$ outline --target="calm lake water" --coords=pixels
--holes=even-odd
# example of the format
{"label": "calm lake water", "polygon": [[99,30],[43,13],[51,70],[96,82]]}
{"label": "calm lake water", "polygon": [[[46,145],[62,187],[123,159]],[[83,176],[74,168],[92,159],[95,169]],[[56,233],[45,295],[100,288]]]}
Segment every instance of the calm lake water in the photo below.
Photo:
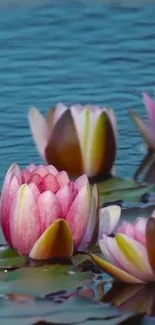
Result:
{"label": "calm lake water", "polygon": [[117,172],[122,176],[132,176],[136,167],[144,154],[142,147],[143,141],[140,137],[128,114],[128,110],[134,107],[141,115],[146,116],[145,110],[142,101],[141,92],[147,91],[153,94],[155,83],[155,4],[140,3],[136,4],[123,4],[100,1],[46,1],[35,4],[31,2],[10,1],[10,3],[1,1],[0,16],[0,127],[0,182],[1,184],[5,173],[10,164],[17,161],[22,167],[31,162],[40,163],[41,160],[34,145],[28,125],[27,114],[30,106],[35,105],[45,113],[48,107],[53,106],[58,102],[73,103],[94,103],[114,108],[117,115],[120,135],[119,140],[117,162]]}

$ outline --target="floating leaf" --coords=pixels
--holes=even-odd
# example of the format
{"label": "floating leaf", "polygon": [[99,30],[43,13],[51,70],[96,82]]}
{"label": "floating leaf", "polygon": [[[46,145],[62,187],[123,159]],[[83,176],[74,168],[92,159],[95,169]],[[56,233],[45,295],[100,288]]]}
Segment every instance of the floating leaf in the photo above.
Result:
{"label": "floating leaf", "polygon": [[49,265],[41,267],[33,268],[28,268],[28,267],[17,270],[12,272],[8,274],[6,281],[0,284],[0,294],[9,293],[14,293],[30,295],[35,296],[43,296],[49,293],[58,291],[63,289],[68,291],[75,290],[77,287],[90,285],[92,281],[92,272],[84,272],[86,273],[75,272],[74,267],[54,265],[56,266],[47,266]]}
{"label": "floating leaf", "polygon": [[26,257],[22,256],[16,256],[18,257],[6,258],[0,259],[0,269],[4,269],[19,268],[24,266],[25,264],[26,266]]}
{"label": "floating leaf", "polygon": [[22,256],[20,256],[11,248],[5,245],[0,247],[0,269],[9,269],[23,267],[26,263],[26,257]]}
{"label": "floating leaf", "polygon": [[136,188],[127,189],[119,190],[116,191],[116,190],[109,192],[104,193],[100,193],[100,206],[107,202],[112,202],[118,200],[122,200],[126,202],[142,202],[142,196],[145,194],[150,193],[154,193],[154,186],[146,186],[148,187]]}
{"label": "floating leaf", "polygon": [[108,180],[98,183],[98,186],[100,194],[100,205],[101,207],[104,203],[122,200],[126,202],[142,202],[142,198],[145,194],[150,193],[154,193],[155,191],[155,185],[149,185],[142,183],[139,182],[132,179],[125,179],[118,177],[113,177]]}
{"label": "floating leaf", "polygon": [[[124,321],[131,318],[133,322],[135,315],[132,313],[128,313],[124,315],[121,315],[116,308],[109,305],[110,304],[97,303],[83,297],[78,296],[74,296],[60,304],[52,303],[51,301],[41,300],[28,301],[27,303],[23,304],[16,302],[12,303],[6,299],[1,306],[1,320],[3,325],[11,325],[9,324],[23,325],[44,324],[45,321],[49,324],[59,325],[62,324],[72,324],[103,325],[113,325],[120,324]],[[9,309],[9,315],[7,314]],[[137,325],[140,323],[136,322]]]}
{"label": "floating leaf", "polygon": [[119,177],[111,177],[111,178],[102,182],[99,182],[98,185],[99,191],[103,193],[116,190],[125,189],[135,188],[140,186],[140,184],[139,182],[132,179],[128,179]]}
{"label": "floating leaf", "polygon": [[78,254],[72,257],[72,261],[75,266],[77,266],[86,261],[90,259],[89,255],[87,254]]}
{"label": "floating leaf", "polygon": [[5,245],[6,246],[1,246],[0,249],[0,259],[7,258],[13,258],[19,256],[14,249],[11,248]]}

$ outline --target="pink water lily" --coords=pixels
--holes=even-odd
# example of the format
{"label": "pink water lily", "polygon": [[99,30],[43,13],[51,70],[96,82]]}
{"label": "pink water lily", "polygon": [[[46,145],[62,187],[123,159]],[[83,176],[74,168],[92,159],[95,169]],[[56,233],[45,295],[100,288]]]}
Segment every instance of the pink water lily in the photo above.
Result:
{"label": "pink water lily", "polygon": [[55,166],[59,170],[66,170],[70,176],[78,176],[84,173],[89,177],[104,175],[109,174],[113,166],[116,154],[117,141],[116,118],[112,109],[101,108],[97,106],[89,105],[76,105],[68,107],[60,103],[57,106],[49,111],[46,118],[35,108],[31,108],[29,112],[29,120],[31,131],[38,149],[38,150],[45,161]]}
{"label": "pink water lily", "polygon": [[140,118],[138,114],[134,111],[132,110],[130,113],[131,116],[134,122],[138,128],[145,141],[149,148],[154,149],[155,149],[155,100],[152,99],[147,93],[143,93],[143,99],[146,109],[148,113],[149,121],[149,123]]}
{"label": "pink water lily", "polygon": [[[12,247],[20,254],[29,256],[36,259],[42,259],[56,257],[68,257],[72,255],[74,250],[82,250],[87,248],[89,244],[95,241],[102,236],[103,232],[111,232],[115,226],[120,216],[120,210],[117,206],[109,208],[108,215],[104,209],[99,209],[99,203],[98,190],[95,184],[91,191],[88,180],[86,175],[82,175],[73,182],[70,180],[66,171],[58,172],[56,168],[52,165],[44,166],[45,165],[36,166],[32,164],[22,170],[15,164],[11,166],[6,175],[2,191],[0,208],[1,224],[6,241]],[[100,235],[98,235],[98,225],[100,225]]]}
{"label": "pink water lily", "polygon": [[155,215],[154,212],[149,219],[139,218],[133,223],[129,223],[123,222],[119,229],[114,238],[104,235],[102,239],[99,242],[100,249],[103,253],[105,258],[109,260],[109,262],[93,254],[92,257],[93,261],[102,267],[106,271],[111,275],[118,280],[129,283],[143,283],[155,281]]}

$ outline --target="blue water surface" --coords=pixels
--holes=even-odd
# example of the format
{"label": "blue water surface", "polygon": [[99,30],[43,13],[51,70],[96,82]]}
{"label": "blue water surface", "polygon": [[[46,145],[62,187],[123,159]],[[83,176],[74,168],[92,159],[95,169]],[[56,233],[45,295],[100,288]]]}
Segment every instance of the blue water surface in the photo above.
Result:
{"label": "blue water surface", "polygon": [[136,3],[101,1],[97,0],[69,1],[30,1],[26,2],[1,0],[0,7],[0,135],[0,181],[1,185],[5,173],[10,164],[17,161],[22,167],[31,162],[39,163],[42,161],[33,143],[27,117],[29,107],[35,105],[43,112],[58,102],[64,102],[69,104],[78,103],[93,103],[114,108],[118,119],[119,139],[117,161],[117,173],[122,176],[131,177],[144,154],[143,141],[139,135],[137,130],[128,114],[129,108],[134,108],[145,118],[146,114],[142,101],[141,92],[147,91],[153,94],[155,82],[155,3],[140,2]]}

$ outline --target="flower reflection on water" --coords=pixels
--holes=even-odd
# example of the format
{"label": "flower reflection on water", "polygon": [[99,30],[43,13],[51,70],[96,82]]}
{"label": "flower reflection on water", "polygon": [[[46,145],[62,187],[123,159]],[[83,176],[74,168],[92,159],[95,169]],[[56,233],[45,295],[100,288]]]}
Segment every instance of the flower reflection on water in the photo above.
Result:
{"label": "flower reflection on water", "polygon": [[110,303],[115,306],[118,307],[121,312],[134,311],[132,312],[141,313],[150,316],[155,316],[155,285],[150,284],[146,285],[140,284],[123,284],[115,282],[114,282],[111,289],[106,293],[102,300],[103,302]]}

